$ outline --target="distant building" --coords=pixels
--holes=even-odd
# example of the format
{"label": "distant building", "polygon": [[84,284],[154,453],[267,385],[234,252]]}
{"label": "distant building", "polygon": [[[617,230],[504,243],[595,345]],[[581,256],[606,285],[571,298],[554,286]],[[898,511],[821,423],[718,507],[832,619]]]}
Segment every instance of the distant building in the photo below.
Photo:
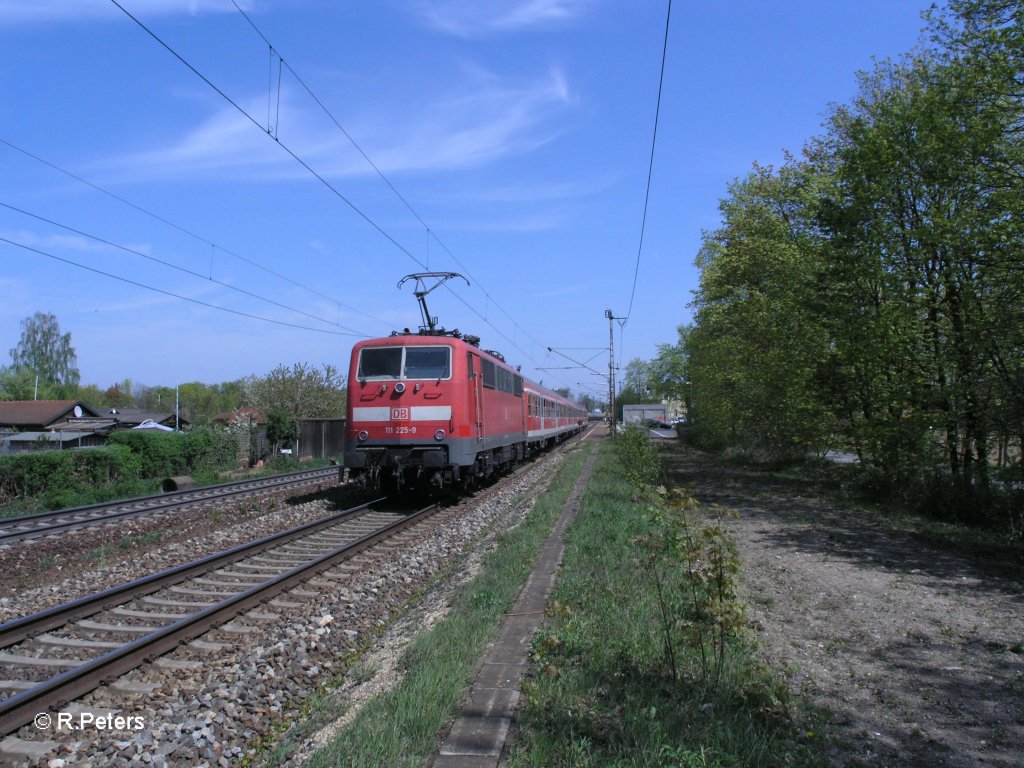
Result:
{"label": "distant building", "polygon": [[98,437],[91,428],[65,426],[69,419],[88,419],[98,417],[97,412],[79,400],[40,400],[36,401],[0,401],[0,453],[12,453],[27,450],[56,449],[92,446],[102,443],[102,437]]}
{"label": "distant building", "polygon": [[26,450],[59,449],[103,445],[110,433],[119,430],[134,429],[146,424],[148,429],[157,426],[162,430],[185,429],[191,426],[187,420],[176,417],[173,412],[150,412],[135,408],[111,408],[101,413],[79,401],[64,400],[60,401],[0,401],[0,453],[12,453]]}
{"label": "distant building", "polygon": [[111,417],[116,421],[118,429],[134,428],[146,422],[150,422],[174,429],[184,430],[190,426],[190,422],[173,412],[161,411],[147,411],[137,408],[111,408],[106,411],[106,417]]}
{"label": "distant building", "polygon": [[54,425],[65,421],[69,418],[96,417],[100,415],[81,401],[73,400],[40,400],[36,401],[0,401],[0,428],[9,431],[46,431]]}
{"label": "distant building", "polygon": [[651,403],[649,404],[632,404],[623,406],[623,422],[626,424],[646,421],[651,420],[666,423],[668,422],[668,406],[660,403]]}

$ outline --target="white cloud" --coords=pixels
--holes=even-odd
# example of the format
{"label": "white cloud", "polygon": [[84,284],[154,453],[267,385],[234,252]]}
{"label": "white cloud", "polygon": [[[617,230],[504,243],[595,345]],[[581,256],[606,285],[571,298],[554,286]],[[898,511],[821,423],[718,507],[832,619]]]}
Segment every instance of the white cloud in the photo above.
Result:
{"label": "white cloud", "polygon": [[[550,141],[558,131],[549,125],[554,115],[574,102],[564,74],[556,68],[535,81],[517,84],[506,82],[482,70],[467,67],[464,81],[433,101],[411,108],[406,103],[404,119],[393,119],[389,104],[370,108],[347,129],[384,173],[468,168],[506,156],[525,153]],[[266,179],[299,178],[308,173],[246,117],[227,104],[172,145],[125,156],[104,164],[104,171],[130,172],[133,177],[170,177],[236,170],[242,177]],[[286,93],[282,98],[280,141],[321,175],[333,178],[374,173],[335,127],[307,109],[312,105]],[[258,116],[265,107],[265,96],[239,103],[249,114]],[[417,113],[415,119],[409,119],[410,108]]]}
{"label": "white cloud", "polygon": [[420,13],[430,26],[452,35],[465,38],[476,38],[499,32],[511,32],[566,23],[579,16],[588,4],[588,0],[428,0],[420,5]]}
{"label": "white cloud", "polygon": [[[546,78],[520,85],[505,83],[487,73],[473,72],[474,83],[459,86],[456,93],[423,107],[412,131],[390,137],[390,146],[381,146],[371,155],[380,168],[395,170],[414,171],[463,168],[480,165],[500,157],[527,152],[551,141],[557,130],[548,127],[552,115],[573,103],[563,72],[553,68]],[[375,130],[366,130],[366,135],[387,135],[385,125]]]}
{"label": "white cloud", "polygon": [[34,249],[48,253],[55,250],[66,250],[82,252],[106,252],[110,250],[109,246],[79,235],[67,235],[63,234],[41,235],[28,230],[18,230],[13,232],[0,232],[3,237],[30,249]]}

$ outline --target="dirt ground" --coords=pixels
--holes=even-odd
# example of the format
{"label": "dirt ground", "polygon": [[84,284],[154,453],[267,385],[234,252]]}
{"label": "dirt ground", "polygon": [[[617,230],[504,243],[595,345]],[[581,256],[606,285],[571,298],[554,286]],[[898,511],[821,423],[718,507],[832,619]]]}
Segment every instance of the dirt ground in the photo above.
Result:
{"label": "dirt ground", "polygon": [[1024,565],[1007,552],[924,540],[911,523],[892,523],[880,515],[824,498],[810,481],[787,479],[754,469],[727,465],[670,443],[664,454],[674,483],[693,486],[704,505],[718,504],[738,514],[726,520],[742,559],[743,598],[764,659],[784,676],[794,697],[810,704],[812,710],[794,715],[805,720],[833,766],[1024,767]]}

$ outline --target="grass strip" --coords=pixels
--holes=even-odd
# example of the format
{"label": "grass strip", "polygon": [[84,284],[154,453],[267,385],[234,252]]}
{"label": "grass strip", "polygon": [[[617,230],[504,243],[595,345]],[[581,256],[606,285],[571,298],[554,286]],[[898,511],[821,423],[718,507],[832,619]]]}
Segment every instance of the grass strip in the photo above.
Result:
{"label": "grass strip", "polygon": [[546,492],[538,500],[521,524],[498,535],[495,549],[485,556],[480,573],[460,590],[449,614],[429,632],[414,639],[406,650],[401,663],[404,675],[402,681],[393,689],[371,700],[353,721],[334,741],[317,752],[304,764],[310,767],[343,765],[352,767],[417,766],[437,747],[438,734],[454,714],[486,642],[495,635],[501,616],[511,607],[580,472],[589,450],[572,449]]}
{"label": "grass strip", "polygon": [[524,706],[509,763],[511,768],[534,766],[766,766],[817,766],[825,764],[815,753],[813,735],[796,731],[788,715],[785,690],[775,675],[754,660],[747,640],[731,638],[721,678],[712,687],[701,681],[699,649],[674,648],[681,673],[674,679],[667,666],[662,607],[638,543],[657,532],[657,515],[637,487],[631,484],[612,444],[605,444],[585,493],[579,515],[567,535],[565,557],[546,623],[533,642],[536,676],[523,687]]}

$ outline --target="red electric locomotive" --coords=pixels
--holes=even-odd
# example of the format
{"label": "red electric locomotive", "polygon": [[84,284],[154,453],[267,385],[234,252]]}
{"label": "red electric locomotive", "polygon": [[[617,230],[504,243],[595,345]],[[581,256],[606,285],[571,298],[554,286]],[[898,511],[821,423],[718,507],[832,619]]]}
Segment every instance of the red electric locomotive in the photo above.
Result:
{"label": "red electric locomotive", "polygon": [[[415,490],[438,490],[450,486],[470,489],[481,479],[505,469],[532,453],[581,431],[588,418],[584,408],[525,379],[496,352],[479,349],[479,338],[436,328],[436,321],[427,314],[424,296],[433,288],[416,292],[426,324],[418,333],[394,333],[389,337],[361,341],[353,348],[350,365],[344,464],[351,479],[392,495]],[[420,287],[425,276],[442,278],[435,286],[455,273],[421,273],[415,276]]]}

